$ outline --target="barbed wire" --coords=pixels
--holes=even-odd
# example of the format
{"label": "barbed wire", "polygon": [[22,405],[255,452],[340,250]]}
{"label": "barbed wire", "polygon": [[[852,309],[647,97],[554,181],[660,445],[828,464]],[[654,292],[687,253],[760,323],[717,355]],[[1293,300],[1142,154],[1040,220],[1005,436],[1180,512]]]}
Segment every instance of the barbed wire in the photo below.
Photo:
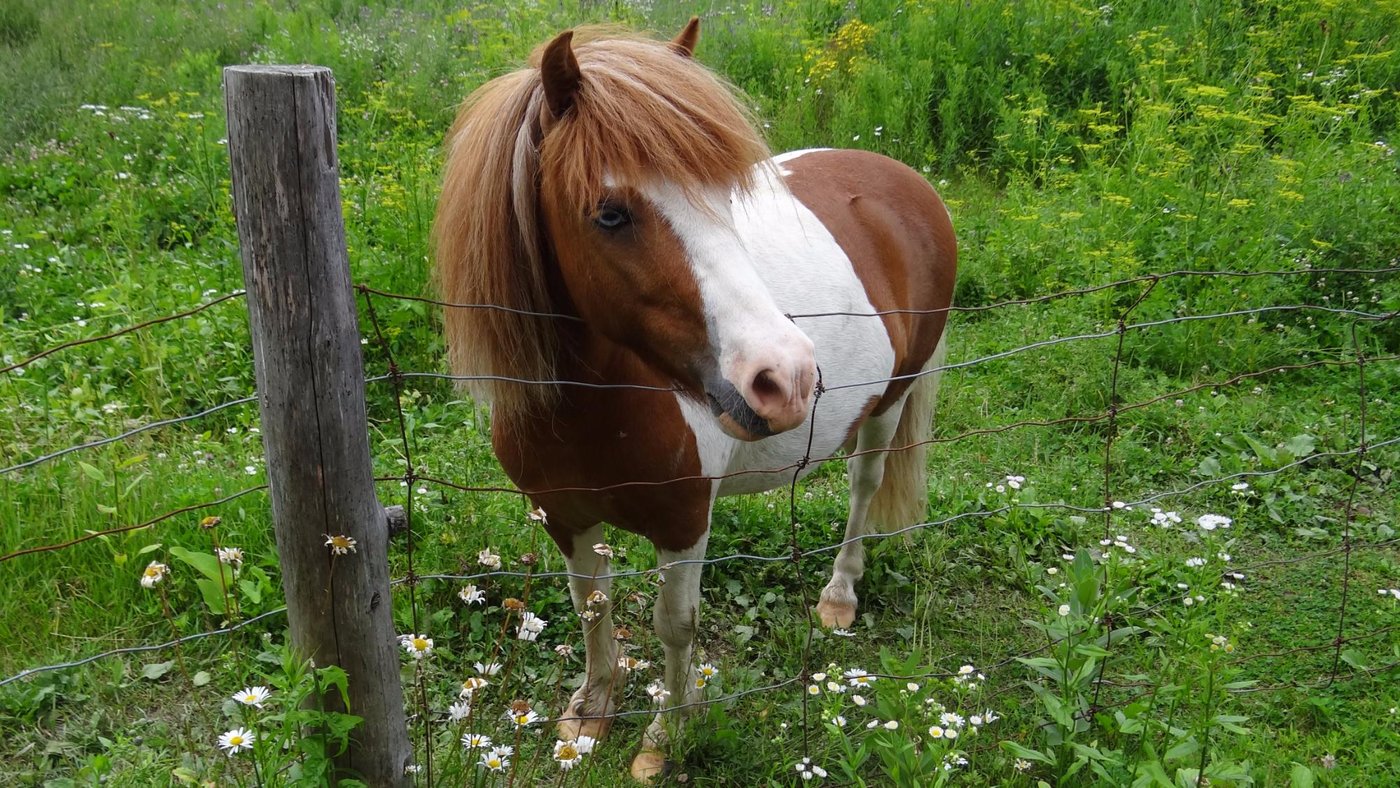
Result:
{"label": "barbed wire", "polygon": [[143,424],[119,434],[71,446],[0,469],[0,475],[21,471],[59,458],[78,451],[96,448],[118,442],[142,433],[164,427],[196,420],[223,410],[257,401],[257,396],[253,395],[222,403],[192,414]]}
{"label": "barbed wire", "polygon": [[[222,403],[189,415],[147,423],[112,436],[67,447],[0,469],[0,475],[21,471],[78,451],[109,445],[145,432],[198,419],[222,410],[256,401],[256,394]],[[934,366],[920,372],[873,380],[827,386],[827,391],[885,384],[978,365],[1036,349],[1073,342],[1107,338],[1118,334],[1116,330],[1096,332],[1049,339],[963,361]],[[531,385],[560,385],[599,389],[648,390],[675,394],[684,392],[681,387],[622,383],[604,383],[564,380],[537,380],[487,375],[454,375],[445,373],[400,371],[395,373],[399,379],[424,378],[465,382],[486,380]],[[1374,313],[1315,305],[1298,304],[1264,307],[1203,315],[1187,315],[1125,326],[1126,330],[1135,330],[1173,323],[1248,315],[1270,310],[1296,310],[1311,309],[1378,320],[1392,319],[1397,313]],[[1326,361],[1308,364],[1284,365],[1247,375],[1255,375],[1321,365]],[[391,381],[396,375],[385,374],[366,378],[367,383]],[[740,472],[747,475],[772,472],[785,473],[790,467],[768,470],[751,470]],[[1043,424],[1027,421],[1023,426],[1045,426],[1058,423],[1069,423],[1070,419],[1059,419]],[[1215,385],[1229,385],[1224,382],[1190,387],[1184,393]],[[1396,360],[1396,355],[1375,358],[1378,362]],[[1141,407],[1168,397],[1164,396],[1133,407]],[[935,439],[928,442],[946,442],[952,439]],[[1085,420],[1105,420],[1106,416]],[[891,451],[895,449],[884,448],[873,451]],[[1124,281],[1152,281],[1146,279]]]}
{"label": "barbed wire", "polygon": [[[737,471],[723,474],[679,476],[660,480],[643,480],[593,486],[569,486],[534,489],[527,491],[512,487],[468,485],[421,473],[415,475],[416,481],[440,485],[466,493],[500,493],[521,496],[542,495],[569,492],[604,492],[632,486],[663,486],[692,481],[720,481],[750,475],[774,475],[797,469],[801,463],[795,462],[783,466]],[[1351,456],[1357,449],[1316,452],[1294,460],[1274,470],[1237,472],[1227,476],[1204,480],[1187,488],[1160,493],[1134,502],[1124,502],[1127,507],[1142,506],[1167,498],[1179,496],[1211,484],[1268,475],[1320,459]],[[1032,503],[1021,506],[1032,508],[1050,507],[1067,509],[1080,513],[1103,513],[1103,507],[1087,507],[1061,503],[1051,504]],[[849,454],[838,454],[812,459],[809,464],[844,461],[861,453],[853,452]],[[935,439],[883,450],[889,452],[899,451],[928,443],[948,442],[953,439]],[[1400,440],[1396,438],[1369,445],[1371,449],[1389,447]],[[402,481],[402,476],[380,476],[375,481]],[[966,434],[972,436],[980,435],[980,431],[973,431]]]}
{"label": "barbed wire", "polygon": [[[1276,269],[1261,271],[1213,270],[1209,271],[1179,270],[1137,276],[1106,283],[1025,298],[1004,300],[977,306],[950,305],[946,307],[927,309],[898,309],[856,312],[840,311],[788,314],[793,319],[845,316],[930,315],[950,313],[972,313],[995,310],[1008,307],[1033,305],[1071,297],[1093,294],[1101,291],[1174,278],[1252,278],[1274,276],[1329,275],[1384,275],[1400,273],[1400,266],[1388,266],[1374,269],[1345,267],[1325,268]],[[567,313],[524,310],[495,304],[455,302],[419,295],[399,293],[357,284],[356,289],[382,297],[434,305],[443,308],[500,311],[536,317],[581,321],[579,316]]]}
{"label": "barbed wire", "polygon": [[[1074,342],[1101,339],[1117,336],[1121,330],[1116,329],[1055,338],[1036,342],[962,362],[951,363],[912,373],[884,378],[829,386],[828,390],[858,388],[886,384],[898,381],[908,381],[949,370],[960,369],[1008,357],[1032,350]],[[1123,330],[1133,331],[1166,325],[1204,320],[1253,315],[1275,311],[1306,311],[1311,310],[1352,316],[1368,320],[1383,321],[1395,318],[1400,312],[1374,313],[1356,310],[1307,304],[1295,304],[1260,307],[1199,315],[1187,315],[1126,325]]]}
{"label": "barbed wire", "polygon": [[246,291],[236,290],[223,296],[201,304],[188,310],[148,320],[100,335],[67,341],[34,354],[17,362],[0,367],[0,374],[6,373],[23,368],[40,359],[69,348],[108,340],[144,329],[148,327],[192,316],[223,302],[235,298],[244,296]]}
{"label": "barbed wire", "polygon": [[0,687],[43,673],[79,667],[100,660],[121,655],[153,652],[220,635],[230,634],[272,617],[287,612],[285,605],[222,628],[197,633],[160,643],[116,648],[76,660],[31,668],[0,680]]}
{"label": "barbed wire", "polygon": [[268,484],[263,484],[241,490],[218,499],[185,506],[170,510],[139,523],[98,531],[91,531],[81,536],[63,542],[23,548],[0,556],[0,564],[25,555],[57,551],[92,540],[149,527],[182,514],[221,505],[245,496],[268,489]]}

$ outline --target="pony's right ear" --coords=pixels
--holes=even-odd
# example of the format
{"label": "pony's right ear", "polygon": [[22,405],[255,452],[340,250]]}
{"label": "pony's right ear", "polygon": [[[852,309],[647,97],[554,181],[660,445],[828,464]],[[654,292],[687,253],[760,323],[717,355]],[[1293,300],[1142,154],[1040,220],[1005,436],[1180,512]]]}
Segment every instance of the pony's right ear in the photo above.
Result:
{"label": "pony's right ear", "polygon": [[573,30],[568,30],[561,33],[547,45],[543,53],[540,69],[546,103],[553,118],[559,119],[573,106],[581,83],[581,72],[572,48]]}
{"label": "pony's right ear", "polygon": [[685,57],[692,57],[700,35],[700,17],[692,16],[690,20],[682,30],[669,44],[672,50]]}

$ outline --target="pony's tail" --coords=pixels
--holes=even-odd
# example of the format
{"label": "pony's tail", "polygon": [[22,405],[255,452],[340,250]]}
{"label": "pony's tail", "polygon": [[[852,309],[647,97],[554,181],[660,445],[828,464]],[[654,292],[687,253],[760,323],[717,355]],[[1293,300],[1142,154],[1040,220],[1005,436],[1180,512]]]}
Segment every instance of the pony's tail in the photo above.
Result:
{"label": "pony's tail", "polygon": [[[886,459],[883,479],[870,504],[867,527],[870,532],[887,533],[924,521],[928,511],[927,462],[928,439],[931,435],[937,395],[942,371],[933,371],[921,375],[909,389]],[[943,365],[946,354],[946,336],[940,342],[925,368],[936,370]]]}

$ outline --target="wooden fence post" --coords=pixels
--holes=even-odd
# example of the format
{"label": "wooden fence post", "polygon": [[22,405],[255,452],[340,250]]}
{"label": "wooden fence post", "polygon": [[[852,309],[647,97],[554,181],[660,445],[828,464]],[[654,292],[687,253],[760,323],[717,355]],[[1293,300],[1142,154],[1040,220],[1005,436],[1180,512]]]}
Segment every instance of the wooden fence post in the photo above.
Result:
{"label": "wooden fence post", "polygon": [[[375,495],[364,398],[364,377],[355,299],[350,278],[339,189],[333,76],[328,68],[304,66],[237,66],[224,69],[233,200],[246,285],[272,510],[293,646],[321,666],[336,664],[348,673],[351,712],[365,718],[336,767],[375,786],[405,786],[412,752],[406,728],[398,648],[391,615],[385,514]],[[327,535],[344,535],[356,540],[355,552],[332,556]]]}

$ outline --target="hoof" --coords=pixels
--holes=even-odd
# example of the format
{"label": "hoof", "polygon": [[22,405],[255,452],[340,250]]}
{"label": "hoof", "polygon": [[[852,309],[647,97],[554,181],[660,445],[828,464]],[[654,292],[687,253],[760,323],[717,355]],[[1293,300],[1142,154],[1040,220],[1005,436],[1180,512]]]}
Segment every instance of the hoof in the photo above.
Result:
{"label": "hoof", "polygon": [[855,621],[856,605],[852,603],[833,602],[826,600],[820,600],[817,609],[823,626],[829,628],[843,628],[848,627]]}
{"label": "hoof", "polygon": [[585,706],[585,699],[576,693],[556,724],[557,733],[560,739],[567,741],[574,741],[580,736],[588,736],[600,742],[611,729],[613,705],[610,701],[601,713],[587,710]]}
{"label": "hoof", "polygon": [[644,784],[650,784],[657,778],[664,776],[669,769],[669,764],[660,750],[644,747],[633,760],[630,770],[632,778]]}

